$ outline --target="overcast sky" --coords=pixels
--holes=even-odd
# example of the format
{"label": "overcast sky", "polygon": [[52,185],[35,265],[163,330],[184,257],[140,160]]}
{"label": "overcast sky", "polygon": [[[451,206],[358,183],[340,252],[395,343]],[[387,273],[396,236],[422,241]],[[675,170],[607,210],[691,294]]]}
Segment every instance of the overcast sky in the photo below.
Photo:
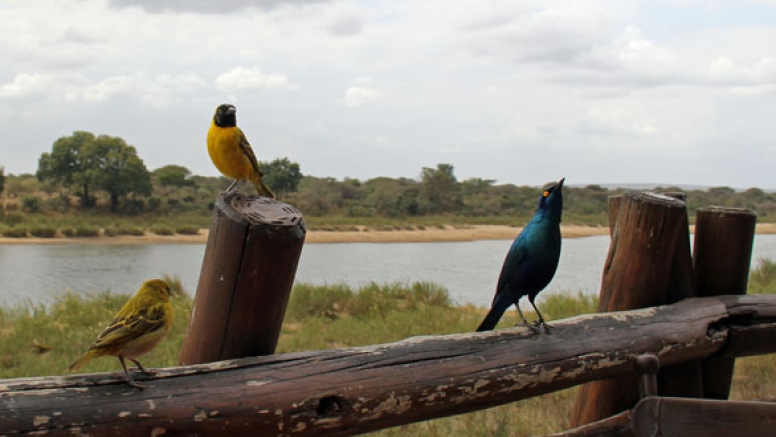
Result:
{"label": "overcast sky", "polygon": [[776,0],[744,1],[636,1],[622,0],[484,1],[220,0],[3,0],[0,4],[0,163],[9,173],[36,172],[38,158],[57,138],[82,130],[119,136],[136,147],[150,170],[172,163],[186,166],[196,174],[217,175],[206,152],[205,137],[215,106],[226,101],[237,105],[239,123],[262,161],[285,157],[300,163],[303,174],[364,179],[381,176],[418,178],[421,168],[451,163],[459,180],[477,176],[505,183],[537,185],[566,176],[569,184],[646,182],[776,188]]}

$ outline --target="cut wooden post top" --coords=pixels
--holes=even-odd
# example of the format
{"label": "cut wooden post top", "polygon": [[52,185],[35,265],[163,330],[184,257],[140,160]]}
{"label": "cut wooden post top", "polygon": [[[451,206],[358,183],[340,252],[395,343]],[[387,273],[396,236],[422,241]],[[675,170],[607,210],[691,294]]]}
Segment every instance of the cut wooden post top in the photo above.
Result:
{"label": "cut wooden post top", "polygon": [[703,212],[709,214],[714,214],[720,216],[733,215],[738,216],[753,217],[757,217],[756,213],[748,209],[744,208],[735,207],[713,206],[708,206],[697,209],[699,212]]}
{"label": "cut wooden post top", "polygon": [[216,202],[218,207],[231,219],[237,221],[244,221],[251,225],[270,225],[280,227],[293,227],[302,225],[303,230],[305,226],[302,213],[295,207],[271,198],[258,196],[248,196],[238,195],[226,201],[223,195],[219,195]]}
{"label": "cut wooden post top", "polygon": [[684,207],[684,202],[676,197],[672,196],[667,193],[647,192],[629,192],[625,195],[631,198],[650,203],[657,204],[665,204],[674,207]]}

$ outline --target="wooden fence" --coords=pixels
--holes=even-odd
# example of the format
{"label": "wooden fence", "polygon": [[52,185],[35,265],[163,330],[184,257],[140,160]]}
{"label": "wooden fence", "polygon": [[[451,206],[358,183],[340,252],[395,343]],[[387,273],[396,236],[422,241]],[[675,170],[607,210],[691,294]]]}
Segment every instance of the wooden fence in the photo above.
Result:
{"label": "wooden fence", "polygon": [[[662,365],[660,388],[683,396],[698,397],[727,390],[735,357],[776,352],[776,296],[740,296],[745,292],[753,234],[753,215],[744,210],[703,209],[696,222],[695,252],[690,256],[686,210],[682,201],[664,196],[635,193],[612,200],[612,242],[602,280],[601,310],[608,312],[555,321],[551,333],[538,335],[521,327],[490,332],[411,338],[395,343],[354,348],[240,358],[239,354],[272,354],[293,276],[304,235],[304,223],[297,211],[276,201],[217,203],[203,269],[190,326],[218,328],[205,345],[187,337],[181,361],[189,365],[164,369],[143,383],[149,388],[141,392],[126,385],[117,373],[0,380],[0,435],[152,435],[274,435],[350,435],[487,408],[583,384],[573,420],[581,427],[561,435],[634,435],[629,412],[639,399],[634,364],[641,354],[654,354]],[[221,305],[221,312],[208,315],[223,320],[203,319],[202,298],[212,303],[219,295],[242,303]],[[256,290],[247,278],[259,270],[285,272],[282,280],[260,280]],[[275,337],[249,330],[257,324],[248,320],[268,314]],[[263,248],[279,242],[287,248],[277,260]],[[213,253],[237,252],[230,262],[214,262]],[[262,267],[247,253],[261,253]],[[274,214],[244,214],[257,209]]]}

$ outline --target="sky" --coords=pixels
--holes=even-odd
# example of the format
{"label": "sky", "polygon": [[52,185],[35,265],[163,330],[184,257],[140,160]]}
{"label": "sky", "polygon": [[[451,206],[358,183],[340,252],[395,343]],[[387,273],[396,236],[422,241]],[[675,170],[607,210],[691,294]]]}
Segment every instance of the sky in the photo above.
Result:
{"label": "sky", "polygon": [[50,151],[54,140],[80,130],[121,137],[134,146],[150,170],[169,164],[183,165],[195,174],[218,175],[206,152],[205,136],[217,104],[235,103],[239,123],[262,162],[284,157],[299,163],[305,175],[366,180],[378,176],[418,178],[422,168],[449,162],[459,180],[475,177],[522,185],[537,185],[566,176],[568,184],[651,183],[776,188],[776,1],[614,0],[493,1],[489,0],[293,0],[173,0],[4,0],[0,4],[0,161],[8,173],[35,173],[40,153]]}

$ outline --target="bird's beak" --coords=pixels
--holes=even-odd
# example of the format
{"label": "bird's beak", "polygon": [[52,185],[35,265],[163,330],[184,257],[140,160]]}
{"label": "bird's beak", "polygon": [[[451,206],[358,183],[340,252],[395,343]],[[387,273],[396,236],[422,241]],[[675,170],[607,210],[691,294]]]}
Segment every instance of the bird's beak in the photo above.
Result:
{"label": "bird's beak", "polygon": [[561,188],[562,188],[563,185],[565,180],[565,177],[561,178],[558,182],[558,187]]}

